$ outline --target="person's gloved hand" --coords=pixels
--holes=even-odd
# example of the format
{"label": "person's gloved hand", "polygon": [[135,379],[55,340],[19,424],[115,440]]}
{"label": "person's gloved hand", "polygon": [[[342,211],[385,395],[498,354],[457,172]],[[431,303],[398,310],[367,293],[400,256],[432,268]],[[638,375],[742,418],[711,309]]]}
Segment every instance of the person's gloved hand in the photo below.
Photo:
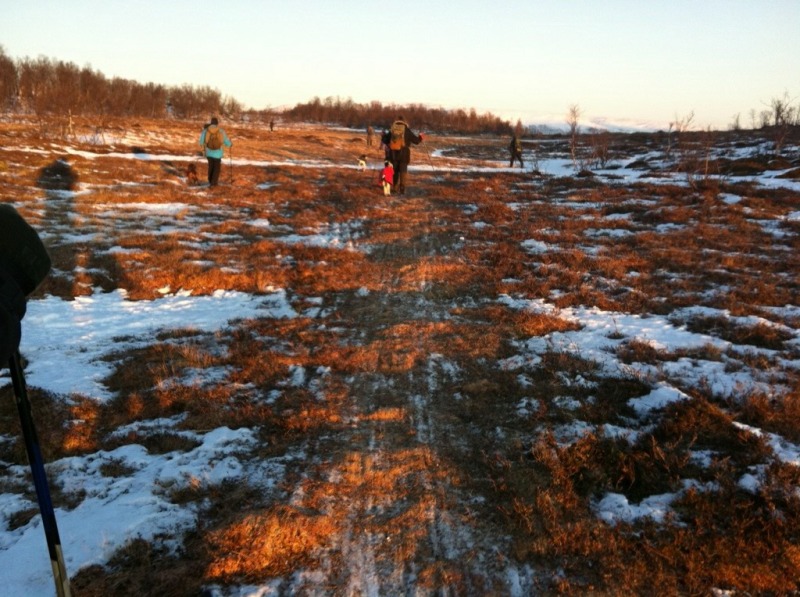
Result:
{"label": "person's gloved hand", "polygon": [[49,273],[51,265],[50,258],[38,234],[19,214],[14,207],[6,203],[0,203],[0,269],[9,274],[18,285],[25,296],[30,295],[39,285]]}
{"label": "person's gloved hand", "polygon": [[423,134],[421,133],[419,135],[420,141],[421,143],[424,139],[423,138]]}
{"label": "person's gloved hand", "polygon": [[0,368],[5,366],[13,353],[18,349],[20,340],[21,321],[26,311],[26,297],[36,289],[50,270],[51,262],[43,243],[36,232],[17,212],[10,204],[0,203]]}

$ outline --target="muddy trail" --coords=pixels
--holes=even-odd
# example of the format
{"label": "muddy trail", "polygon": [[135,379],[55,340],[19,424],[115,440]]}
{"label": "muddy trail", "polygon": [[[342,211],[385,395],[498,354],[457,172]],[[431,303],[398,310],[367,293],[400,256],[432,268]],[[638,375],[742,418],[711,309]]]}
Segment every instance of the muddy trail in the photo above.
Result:
{"label": "muddy trail", "polygon": [[508,594],[507,547],[499,528],[492,526],[493,513],[469,485],[474,485],[473,472],[463,467],[475,458],[482,458],[469,443],[453,389],[465,382],[463,373],[474,358],[494,357],[495,347],[480,347],[480,328],[490,322],[469,321],[475,345],[466,345],[456,306],[477,304],[481,297],[443,287],[436,275],[451,265],[463,266],[463,237],[458,237],[460,211],[425,198],[394,197],[379,208],[381,217],[366,224],[366,236],[392,236],[394,242],[373,246],[369,259],[378,266],[378,288],[369,291],[338,293],[324,299],[322,326],[337,335],[336,343],[374,350],[359,372],[326,373],[321,384],[341,388],[341,428],[307,440],[308,466],[294,472],[297,478],[288,506],[303,516],[318,517],[332,525],[326,544],[306,570],[278,584],[284,594],[425,595]]}

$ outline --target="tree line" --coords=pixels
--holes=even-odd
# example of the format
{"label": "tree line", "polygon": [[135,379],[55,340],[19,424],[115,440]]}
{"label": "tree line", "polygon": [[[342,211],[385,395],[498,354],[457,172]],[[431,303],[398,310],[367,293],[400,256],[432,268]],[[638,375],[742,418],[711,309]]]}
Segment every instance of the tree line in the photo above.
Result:
{"label": "tree line", "polygon": [[84,116],[99,116],[164,118],[168,117],[187,118],[214,113],[233,115],[242,112],[242,107],[235,99],[223,96],[219,90],[204,86],[169,86],[152,83],[143,83],[118,77],[109,78],[90,67],[79,67],[73,63],[42,57],[13,60],[0,46],[0,111],[41,116],[70,114]]}
{"label": "tree line", "polygon": [[235,120],[243,115],[268,120],[278,115],[287,120],[319,122],[351,127],[387,126],[401,113],[416,127],[444,132],[504,134],[512,130],[509,123],[489,113],[479,115],[475,110],[431,108],[416,104],[406,106],[384,105],[379,102],[360,104],[338,98],[314,99],[283,111],[265,110],[244,110],[239,102],[208,86],[170,86],[153,83],[143,83],[118,77],[110,78],[88,66],[80,67],[73,63],[43,57],[12,60],[0,45],[0,113],[32,114],[40,117],[71,114],[77,116],[167,118],[196,118],[216,113]]}
{"label": "tree line", "polygon": [[447,133],[484,134],[506,134],[512,131],[511,123],[490,113],[478,114],[474,108],[467,111],[463,109],[449,110],[441,108],[433,108],[418,104],[399,106],[395,104],[384,105],[376,100],[366,104],[354,102],[350,99],[328,97],[323,100],[316,96],[311,101],[299,104],[283,113],[283,117],[292,120],[336,124],[352,128],[364,128],[371,126],[378,128],[389,126],[397,116],[401,115],[414,127]]}

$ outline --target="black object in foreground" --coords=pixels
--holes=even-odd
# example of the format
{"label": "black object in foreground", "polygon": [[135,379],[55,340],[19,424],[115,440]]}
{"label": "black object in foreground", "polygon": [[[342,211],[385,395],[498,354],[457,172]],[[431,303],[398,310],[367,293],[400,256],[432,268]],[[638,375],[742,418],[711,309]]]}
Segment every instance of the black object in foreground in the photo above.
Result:
{"label": "black object in foreground", "polygon": [[9,367],[25,445],[41,514],[58,597],[71,597],[71,593],[39,441],[34,424],[19,352],[22,319],[25,315],[27,296],[35,290],[47,275],[51,266],[50,258],[38,234],[17,212],[11,205],[3,203],[0,207],[0,356],[0,367],[6,358]]}
{"label": "black object in foreground", "polygon": [[40,447],[31,412],[31,406],[28,399],[26,385],[20,361],[20,357],[18,351],[13,354],[9,362],[9,366],[26,449],[40,509],[58,597],[70,597],[71,593],[54,512]]}

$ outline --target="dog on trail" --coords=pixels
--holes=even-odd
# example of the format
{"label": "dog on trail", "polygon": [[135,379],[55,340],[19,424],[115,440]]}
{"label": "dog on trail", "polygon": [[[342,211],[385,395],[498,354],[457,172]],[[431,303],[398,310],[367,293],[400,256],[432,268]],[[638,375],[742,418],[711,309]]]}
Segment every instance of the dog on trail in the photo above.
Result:
{"label": "dog on trail", "polygon": [[193,162],[190,162],[187,166],[186,170],[186,174],[187,184],[190,186],[196,186],[198,183],[197,165]]}
{"label": "dog on trail", "polygon": [[363,153],[358,159],[358,165],[360,170],[365,170],[367,166],[367,156]]}

